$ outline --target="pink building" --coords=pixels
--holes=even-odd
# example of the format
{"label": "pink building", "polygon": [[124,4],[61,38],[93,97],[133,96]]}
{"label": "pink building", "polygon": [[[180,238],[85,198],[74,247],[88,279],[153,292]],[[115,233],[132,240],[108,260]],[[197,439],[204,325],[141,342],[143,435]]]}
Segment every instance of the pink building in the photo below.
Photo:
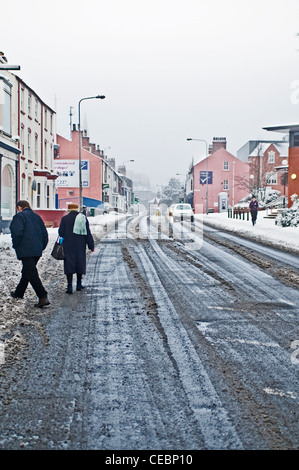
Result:
{"label": "pink building", "polygon": [[[58,205],[59,209],[64,209],[68,203],[73,201],[79,204],[79,131],[73,129],[71,141],[57,134],[57,139],[58,151],[54,159],[55,170],[58,175],[57,181]],[[96,149],[94,144],[90,143],[88,137],[83,136],[81,141],[82,143],[81,155],[82,169],[82,189],[83,205],[94,207],[102,206],[102,162],[103,158],[100,157],[100,150]]]}
{"label": "pink building", "polygon": [[249,194],[249,164],[240,160],[231,154],[224,148],[220,148],[194,166],[193,169],[193,205],[196,214],[207,212],[207,207],[210,212],[219,212],[226,211],[229,207],[237,203],[243,198]]}

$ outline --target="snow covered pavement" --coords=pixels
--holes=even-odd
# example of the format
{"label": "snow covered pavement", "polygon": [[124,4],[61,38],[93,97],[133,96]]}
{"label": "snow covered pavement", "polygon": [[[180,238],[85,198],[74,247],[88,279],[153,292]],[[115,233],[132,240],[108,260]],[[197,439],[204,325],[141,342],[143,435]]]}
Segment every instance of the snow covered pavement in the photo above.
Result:
{"label": "snow covered pavement", "polygon": [[252,226],[251,220],[236,219],[228,217],[227,213],[212,214],[201,216],[196,216],[196,219],[203,219],[204,224],[217,228],[232,232],[246,238],[249,238],[262,244],[270,245],[270,246],[299,254],[299,227],[282,227],[274,224],[276,219],[266,218],[266,212],[262,211],[258,213],[257,222],[255,226]]}

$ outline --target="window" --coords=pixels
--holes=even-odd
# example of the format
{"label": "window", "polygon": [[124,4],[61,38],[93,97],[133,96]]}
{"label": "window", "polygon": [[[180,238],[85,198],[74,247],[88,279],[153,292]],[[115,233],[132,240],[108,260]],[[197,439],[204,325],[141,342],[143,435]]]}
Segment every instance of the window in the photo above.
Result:
{"label": "window", "polygon": [[36,195],[37,193],[37,198],[36,205],[37,203],[37,208],[38,208],[42,207],[40,206],[41,200],[41,183],[37,183],[37,190]]}
{"label": "window", "polygon": [[223,190],[228,190],[229,188],[229,184],[228,180],[224,180],[223,183]]}
{"label": "window", "polygon": [[299,132],[294,132],[293,137],[293,147],[299,147]]}
{"label": "window", "polygon": [[268,151],[268,163],[274,163],[275,161],[275,153],[274,151],[270,151],[269,153]]}
{"label": "window", "polygon": [[47,187],[47,191],[46,196],[47,200],[46,202],[47,208],[50,208],[50,188],[48,184]]}
{"label": "window", "polygon": [[20,136],[21,146],[21,152],[24,156],[24,126],[22,123],[21,128]]}
{"label": "window", "polygon": [[21,181],[21,199],[24,199],[25,185],[25,180],[22,176]]}
{"label": "window", "polygon": [[31,95],[32,94],[28,93],[28,114],[30,117],[31,113]]}
{"label": "window", "polygon": [[48,116],[47,109],[45,109],[44,118],[44,126],[47,130],[48,124]]}
{"label": "window", "polygon": [[5,165],[2,172],[2,176],[1,197],[1,212],[3,217],[11,217],[13,214],[13,171],[11,165]]}
{"label": "window", "polygon": [[10,85],[4,82],[3,90],[4,92],[3,114],[3,131],[7,133],[7,134],[11,134],[11,94]]}
{"label": "window", "polygon": [[20,107],[21,111],[24,111],[24,88],[21,88],[20,103]]}
{"label": "window", "polygon": [[229,162],[228,161],[224,161],[224,168],[223,166],[224,170],[224,171],[228,171],[229,169]]}
{"label": "window", "polygon": [[44,146],[44,166],[47,167],[48,165],[48,147],[47,142],[45,139]]}
{"label": "window", "polygon": [[35,135],[35,145],[34,152],[35,158],[35,162],[38,163],[38,135]]}
{"label": "window", "polygon": [[38,120],[38,101],[39,100],[35,99],[35,119]]}
{"label": "window", "polygon": [[27,149],[27,158],[30,159],[31,155],[31,130],[28,130],[28,134]]}
{"label": "window", "polygon": [[266,174],[266,184],[277,184],[277,173],[268,173],[270,174]]}

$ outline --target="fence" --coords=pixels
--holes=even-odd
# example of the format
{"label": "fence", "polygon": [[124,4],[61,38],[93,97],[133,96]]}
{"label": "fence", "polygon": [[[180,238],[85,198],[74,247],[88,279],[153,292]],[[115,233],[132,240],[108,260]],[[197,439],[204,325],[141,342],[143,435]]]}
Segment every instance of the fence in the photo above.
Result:
{"label": "fence", "polygon": [[250,220],[249,217],[250,211],[247,209],[235,209],[229,208],[228,211],[228,217],[231,218],[240,219],[249,221]]}

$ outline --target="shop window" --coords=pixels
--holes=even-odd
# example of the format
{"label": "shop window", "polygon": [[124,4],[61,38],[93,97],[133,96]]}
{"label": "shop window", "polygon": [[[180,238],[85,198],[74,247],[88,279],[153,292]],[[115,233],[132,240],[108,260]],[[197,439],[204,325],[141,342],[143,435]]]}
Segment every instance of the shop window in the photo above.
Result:
{"label": "shop window", "polygon": [[13,196],[14,192],[13,185],[13,171],[11,165],[5,165],[2,172],[2,176],[1,197],[1,213],[2,217],[7,218],[12,217],[13,213]]}

